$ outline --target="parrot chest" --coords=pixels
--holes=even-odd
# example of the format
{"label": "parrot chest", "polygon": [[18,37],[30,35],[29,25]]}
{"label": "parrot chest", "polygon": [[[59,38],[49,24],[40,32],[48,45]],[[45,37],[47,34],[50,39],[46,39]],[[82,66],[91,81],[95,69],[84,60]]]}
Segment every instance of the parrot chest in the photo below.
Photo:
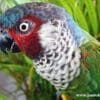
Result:
{"label": "parrot chest", "polygon": [[[62,28],[60,32],[58,32],[60,31],[55,29],[53,30],[47,33],[50,34],[43,40],[42,38],[43,45],[45,48],[43,52],[41,52],[41,53],[35,60],[35,68],[37,73],[43,78],[47,80],[53,85],[54,85],[57,90],[63,90],[67,88],[71,81],[79,75],[80,71],[80,60],[81,56],[80,53],[80,49],[77,47],[76,46],[75,41],[74,43],[73,38],[70,34],[70,30],[63,29]],[[51,33],[53,32],[53,38],[51,34]],[[46,25],[48,29],[48,27],[51,27]],[[51,28],[53,29],[53,27]]]}

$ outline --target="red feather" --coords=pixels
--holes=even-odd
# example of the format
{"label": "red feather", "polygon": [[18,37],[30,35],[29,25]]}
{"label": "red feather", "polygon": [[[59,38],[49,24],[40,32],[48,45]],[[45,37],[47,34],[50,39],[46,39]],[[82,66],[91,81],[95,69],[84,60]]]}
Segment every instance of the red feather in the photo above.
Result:
{"label": "red feather", "polygon": [[43,23],[41,20],[34,16],[28,16],[24,18],[21,20],[25,20],[26,19],[36,23],[36,26],[35,27],[30,33],[26,34],[18,34],[15,28],[13,28],[9,29],[9,33],[8,31],[9,34],[14,40],[22,52],[23,52],[28,56],[31,58],[33,58],[37,56],[40,52],[42,48],[41,47],[40,42],[39,44],[39,39],[38,32],[40,28]]}

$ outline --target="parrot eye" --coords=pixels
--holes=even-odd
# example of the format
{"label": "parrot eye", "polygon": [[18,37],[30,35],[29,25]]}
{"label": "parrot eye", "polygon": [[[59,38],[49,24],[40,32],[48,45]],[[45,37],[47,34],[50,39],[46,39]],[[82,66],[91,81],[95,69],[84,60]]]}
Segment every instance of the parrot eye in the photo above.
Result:
{"label": "parrot eye", "polygon": [[33,31],[31,30],[35,28],[35,23],[30,22],[32,21],[25,20],[24,21],[17,23],[16,27],[16,31],[20,34],[27,34],[31,32],[29,31]]}
{"label": "parrot eye", "polygon": [[20,31],[25,32],[27,32],[29,28],[29,24],[24,22],[20,24],[19,27]]}

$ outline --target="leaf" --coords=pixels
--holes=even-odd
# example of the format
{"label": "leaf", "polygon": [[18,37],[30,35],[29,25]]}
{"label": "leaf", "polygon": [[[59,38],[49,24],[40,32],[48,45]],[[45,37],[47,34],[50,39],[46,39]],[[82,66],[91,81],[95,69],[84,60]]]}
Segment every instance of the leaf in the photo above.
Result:
{"label": "leaf", "polygon": [[7,3],[6,5],[6,0],[0,0],[0,8],[1,12],[0,10],[1,13],[6,11],[8,8]]}
{"label": "leaf", "polygon": [[37,1],[35,0],[12,0],[18,4],[28,3],[33,1]]}
{"label": "leaf", "polygon": [[71,8],[75,7],[75,0],[66,0],[68,4]]}
{"label": "leaf", "polygon": [[72,14],[73,16],[72,11],[70,7],[67,3],[66,0],[59,0],[59,4],[61,4],[72,17]]}
{"label": "leaf", "polygon": [[[84,29],[89,32],[88,26],[86,20],[82,11],[78,4],[78,0],[76,3],[75,0],[72,0],[68,1],[70,0],[65,1],[67,0],[62,0],[61,4],[66,5],[67,3],[67,6],[65,6],[69,13],[70,11],[71,14],[71,16],[73,12],[73,16],[74,18],[80,26]],[[68,7],[69,7],[69,8],[68,9]]]}
{"label": "leaf", "polygon": [[85,18],[80,8],[78,7],[80,6],[76,6],[74,10],[73,8],[74,12],[75,19],[83,29],[89,32],[88,26]]}
{"label": "leaf", "polygon": [[92,27],[94,36],[95,36],[98,31],[98,28],[97,17],[96,13],[92,0],[84,0],[86,7],[86,8],[88,12],[87,11],[89,18],[90,22]]}
{"label": "leaf", "polygon": [[27,57],[28,56],[23,55],[26,63],[31,64],[32,64],[32,60]]}
{"label": "leaf", "polygon": [[99,31],[100,33],[100,0],[96,0],[96,9],[98,22],[99,25],[99,29],[98,34],[100,35]]}
{"label": "leaf", "polygon": [[4,95],[0,94],[0,100],[7,100],[7,97]]}
{"label": "leaf", "polygon": [[16,5],[14,1],[15,0],[7,0],[6,3],[9,8],[14,7]]}
{"label": "leaf", "polygon": [[32,66],[29,71],[29,78],[28,76],[29,80],[29,87],[28,87],[30,91],[32,88],[32,79],[34,70],[34,66]]}

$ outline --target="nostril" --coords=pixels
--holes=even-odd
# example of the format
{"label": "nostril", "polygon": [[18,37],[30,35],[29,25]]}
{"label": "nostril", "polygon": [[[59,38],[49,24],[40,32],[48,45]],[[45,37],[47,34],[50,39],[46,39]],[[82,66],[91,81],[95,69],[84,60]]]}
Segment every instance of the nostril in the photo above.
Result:
{"label": "nostril", "polygon": [[3,29],[0,29],[0,34],[1,34],[5,31]]}
{"label": "nostril", "polygon": [[0,30],[0,33],[4,32],[2,31],[4,30]]}
{"label": "nostril", "polygon": [[0,28],[0,34],[6,34],[7,33],[5,29]]}
{"label": "nostril", "polygon": [[9,37],[6,30],[0,29],[0,37],[4,38]]}

